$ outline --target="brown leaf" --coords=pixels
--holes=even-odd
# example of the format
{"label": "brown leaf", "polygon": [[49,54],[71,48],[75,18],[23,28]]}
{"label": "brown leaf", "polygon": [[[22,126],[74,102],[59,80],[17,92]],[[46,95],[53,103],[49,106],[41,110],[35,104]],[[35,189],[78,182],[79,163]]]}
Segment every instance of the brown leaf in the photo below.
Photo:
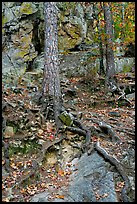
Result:
{"label": "brown leaf", "polygon": [[63,176],[64,176],[65,172],[64,174],[64,171],[61,169],[58,170],[58,175]]}
{"label": "brown leaf", "polygon": [[40,184],[42,188],[43,188],[47,187],[46,183],[42,183]]}
{"label": "brown leaf", "polygon": [[64,199],[64,195],[56,195],[55,197],[57,198]]}
{"label": "brown leaf", "polygon": [[4,198],[3,197],[2,202],[9,202],[10,200],[8,198]]}

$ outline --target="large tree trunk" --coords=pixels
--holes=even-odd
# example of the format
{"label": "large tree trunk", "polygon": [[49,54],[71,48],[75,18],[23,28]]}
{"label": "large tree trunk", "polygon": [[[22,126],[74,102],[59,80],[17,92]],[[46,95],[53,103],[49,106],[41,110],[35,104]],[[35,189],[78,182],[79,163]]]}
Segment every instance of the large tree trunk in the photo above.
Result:
{"label": "large tree trunk", "polygon": [[108,86],[111,84],[109,83],[114,81],[113,77],[115,73],[114,55],[113,48],[113,33],[112,20],[111,7],[110,2],[103,2],[104,8],[104,15],[105,23],[106,39],[106,85]]}
{"label": "large tree trunk", "polygon": [[60,83],[58,65],[58,43],[57,24],[57,11],[56,2],[45,2],[44,5],[45,3],[44,9],[45,7],[45,64],[44,71],[43,90],[43,94],[44,98],[50,102],[48,103],[53,103],[54,115],[55,122],[57,126],[59,125],[59,121],[58,117],[61,107],[61,96]]}

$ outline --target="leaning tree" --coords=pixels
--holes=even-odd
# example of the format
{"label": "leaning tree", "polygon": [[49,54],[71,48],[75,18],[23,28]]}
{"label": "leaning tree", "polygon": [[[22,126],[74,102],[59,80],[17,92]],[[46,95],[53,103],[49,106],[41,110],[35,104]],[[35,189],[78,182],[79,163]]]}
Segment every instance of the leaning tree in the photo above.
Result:
{"label": "leaning tree", "polygon": [[44,71],[43,88],[43,96],[46,101],[53,105],[53,109],[55,122],[57,126],[58,128],[60,124],[60,122],[58,116],[60,112],[61,106],[61,95],[60,84],[58,62],[58,42],[57,23],[57,9],[56,2],[46,2],[44,3],[45,19],[45,51],[44,49],[45,57]]}

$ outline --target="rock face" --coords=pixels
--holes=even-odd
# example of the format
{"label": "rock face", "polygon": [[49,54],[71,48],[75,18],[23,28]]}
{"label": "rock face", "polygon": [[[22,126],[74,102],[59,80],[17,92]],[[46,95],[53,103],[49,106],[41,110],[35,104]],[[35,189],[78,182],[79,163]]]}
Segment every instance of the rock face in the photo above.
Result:
{"label": "rock face", "polygon": [[2,8],[3,18],[3,34],[2,38],[3,58],[3,65],[2,74],[9,73],[19,74],[24,73],[27,67],[28,62],[33,60],[37,55],[37,53],[34,46],[32,42],[33,32],[33,16],[38,12],[38,8],[33,4],[30,2],[23,2],[22,4],[19,2],[15,3],[11,2],[3,2]]}
{"label": "rock face", "polygon": [[[24,73],[26,69],[32,69],[32,63],[37,56],[44,50],[44,19],[43,2],[2,2],[2,33],[3,65],[3,71],[2,69],[3,76],[10,73],[16,74],[20,74]],[[58,8],[59,21],[58,30],[59,40],[58,38],[59,46],[59,50],[63,51],[67,49],[72,48],[79,44],[86,38],[87,30],[87,25],[85,17],[84,19],[85,12],[83,7],[78,2],[77,6],[68,10],[63,8],[65,3],[61,2],[57,4],[59,9]]]}
{"label": "rock face", "polygon": [[[78,161],[79,162],[75,161],[75,168],[72,169],[74,170],[70,178],[70,183],[66,194],[66,189],[65,189],[63,194],[63,189],[61,190],[63,195],[65,195],[64,199],[53,199],[52,202],[118,202],[115,190],[113,177],[113,173],[108,171],[104,159],[95,152],[90,155],[84,154],[83,155]],[[48,192],[44,192],[34,196],[31,201],[32,202],[51,202],[49,201],[48,200],[49,194]]]}

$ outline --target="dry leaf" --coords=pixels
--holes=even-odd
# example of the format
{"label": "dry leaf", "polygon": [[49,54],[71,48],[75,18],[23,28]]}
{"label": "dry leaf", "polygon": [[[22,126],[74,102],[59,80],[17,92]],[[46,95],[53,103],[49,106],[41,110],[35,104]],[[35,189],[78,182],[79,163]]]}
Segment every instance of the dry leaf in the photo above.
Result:
{"label": "dry leaf", "polygon": [[10,165],[10,167],[14,169],[18,169],[18,168],[13,161]]}
{"label": "dry leaf", "polygon": [[44,188],[46,187],[46,183],[41,183],[41,187]]}
{"label": "dry leaf", "polygon": [[54,135],[52,133],[49,137],[50,140],[53,140],[54,139]]}
{"label": "dry leaf", "polygon": [[63,176],[64,176],[64,171],[61,169],[58,170],[58,175]]}
{"label": "dry leaf", "polygon": [[100,197],[104,198],[109,196],[107,195],[109,194],[105,193]]}
{"label": "dry leaf", "polygon": [[5,187],[3,183],[2,185],[2,189],[5,189]]}
{"label": "dry leaf", "polygon": [[9,202],[9,199],[8,198],[4,198],[3,197],[2,202]]}
{"label": "dry leaf", "polygon": [[39,135],[42,135],[44,131],[41,129],[39,129],[38,132]]}
{"label": "dry leaf", "polygon": [[26,193],[26,189],[23,188],[19,191],[23,194]]}
{"label": "dry leaf", "polygon": [[56,195],[56,198],[64,199],[64,195]]}
{"label": "dry leaf", "polygon": [[5,160],[2,160],[2,165],[6,164],[5,163]]}

